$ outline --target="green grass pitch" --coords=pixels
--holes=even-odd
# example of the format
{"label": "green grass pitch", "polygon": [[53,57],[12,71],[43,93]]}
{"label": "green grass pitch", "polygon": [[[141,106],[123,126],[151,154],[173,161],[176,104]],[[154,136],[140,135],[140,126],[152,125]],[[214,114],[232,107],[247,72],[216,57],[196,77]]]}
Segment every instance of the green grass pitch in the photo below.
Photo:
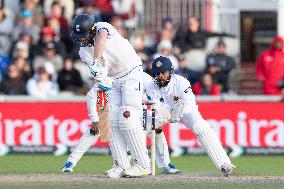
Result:
{"label": "green grass pitch", "polygon": [[[62,166],[66,160],[67,156],[59,157],[48,155],[7,155],[9,156],[0,157],[0,188],[42,188],[87,188],[131,188],[137,189],[156,188],[169,188],[173,189],[186,188],[196,188],[200,189],[215,188],[228,188],[232,189],[239,188],[245,189],[276,188],[284,188],[284,157],[280,156],[245,156],[238,158],[232,159],[233,163],[237,166],[236,174],[232,177],[240,178],[240,180],[236,179],[233,181],[226,181],[226,178],[219,177],[222,174],[217,171],[207,156],[185,156],[177,158],[172,158],[172,162],[185,174],[190,176],[191,175],[198,174],[202,179],[203,175],[219,178],[218,181],[211,180],[206,182],[195,180],[191,182],[187,182],[186,180],[181,181],[177,178],[166,182],[156,182],[157,180],[143,183],[139,178],[136,180],[131,179],[131,182],[125,182],[126,178],[121,182],[104,177],[103,172],[111,167],[112,163],[111,156],[97,155],[87,155],[83,157],[76,167],[74,173],[71,173],[72,176],[77,176],[96,174],[102,179],[88,182],[78,182],[75,180],[68,182],[68,174],[65,173],[67,180],[60,181],[53,181],[48,179],[49,175],[62,176],[61,169]],[[17,182],[16,178],[34,174],[41,174],[46,175],[46,182],[44,179],[37,182]],[[250,182],[250,177],[263,178],[264,182]],[[15,181],[2,180],[4,176],[9,176],[14,177]],[[283,179],[278,182],[274,180],[270,181],[264,179],[273,177],[279,178]],[[157,173],[160,174],[161,170],[157,170]],[[242,178],[247,178],[243,183]],[[220,182],[220,178],[224,180],[224,182]]]}

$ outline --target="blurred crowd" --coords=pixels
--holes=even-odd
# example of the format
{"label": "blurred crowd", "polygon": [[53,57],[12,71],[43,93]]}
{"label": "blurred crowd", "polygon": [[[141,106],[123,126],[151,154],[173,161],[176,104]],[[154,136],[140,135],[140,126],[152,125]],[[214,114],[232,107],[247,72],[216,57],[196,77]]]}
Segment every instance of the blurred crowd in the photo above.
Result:
{"label": "blurred crowd", "polygon": [[[162,23],[162,28],[159,32],[150,26],[137,29],[142,13],[138,1],[133,0],[52,0],[17,0],[13,1],[2,1],[2,8],[0,8],[0,94],[11,95],[28,95],[40,98],[45,98],[62,94],[86,94],[92,85],[91,77],[87,68],[80,60],[78,54],[79,48],[69,36],[73,17],[83,12],[88,14],[94,18],[95,22],[104,21],[111,23],[119,32],[123,36],[128,39],[142,60],[144,71],[150,74],[152,59],[161,55],[169,57],[174,65],[175,73],[183,76],[191,82],[193,92],[197,95],[218,95],[232,92],[229,82],[232,72],[236,66],[235,57],[229,56],[226,43],[223,37],[234,37],[224,33],[215,33],[202,30],[199,19],[192,17],[188,18],[188,25],[186,30],[180,30],[180,26],[176,25],[171,18],[163,18]],[[211,37],[218,37],[214,50],[210,52],[205,52],[207,40]]]}

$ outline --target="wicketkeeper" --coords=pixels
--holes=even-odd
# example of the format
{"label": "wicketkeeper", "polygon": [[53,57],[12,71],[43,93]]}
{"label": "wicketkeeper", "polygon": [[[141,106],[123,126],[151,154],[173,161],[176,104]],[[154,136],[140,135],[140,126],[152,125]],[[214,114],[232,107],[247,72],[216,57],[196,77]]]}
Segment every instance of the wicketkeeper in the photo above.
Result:
{"label": "wicketkeeper", "polygon": [[148,100],[156,104],[156,106],[168,106],[170,111],[170,115],[169,122],[175,122],[180,121],[187,127],[193,131],[197,137],[201,145],[206,151],[210,158],[218,169],[223,172],[224,176],[228,176],[234,172],[235,168],[228,157],[215,133],[207,121],[203,119],[199,111],[195,101],[195,97],[192,91],[191,86],[188,80],[181,76],[173,74],[173,67],[171,62],[169,58],[164,57],[160,56],[154,60],[152,64],[152,68],[151,72],[155,78],[150,85],[146,89]]}

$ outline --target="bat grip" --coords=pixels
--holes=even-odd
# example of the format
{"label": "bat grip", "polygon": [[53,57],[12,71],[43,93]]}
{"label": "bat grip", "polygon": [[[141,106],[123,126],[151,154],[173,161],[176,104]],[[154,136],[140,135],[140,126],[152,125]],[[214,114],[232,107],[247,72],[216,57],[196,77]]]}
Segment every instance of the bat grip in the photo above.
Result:
{"label": "bat grip", "polygon": [[147,108],[144,104],[143,107],[143,120],[142,125],[143,123],[143,129],[146,130],[147,118]]}

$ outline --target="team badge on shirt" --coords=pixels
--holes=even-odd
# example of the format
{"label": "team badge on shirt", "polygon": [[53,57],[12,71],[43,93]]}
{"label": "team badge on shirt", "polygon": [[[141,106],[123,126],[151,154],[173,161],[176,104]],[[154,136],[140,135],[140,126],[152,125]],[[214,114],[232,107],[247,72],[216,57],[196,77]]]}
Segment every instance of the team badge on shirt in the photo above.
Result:
{"label": "team badge on shirt", "polygon": [[175,101],[175,102],[179,100],[181,98],[178,96],[174,96],[173,100]]}
{"label": "team badge on shirt", "polygon": [[79,32],[80,32],[80,25],[76,25],[76,31]]}
{"label": "team badge on shirt", "polygon": [[158,61],[156,64],[156,68],[157,66],[158,68],[162,66],[163,65],[162,62]]}
{"label": "team badge on shirt", "polygon": [[96,31],[96,25],[95,23],[92,27],[93,32],[95,29]]}

